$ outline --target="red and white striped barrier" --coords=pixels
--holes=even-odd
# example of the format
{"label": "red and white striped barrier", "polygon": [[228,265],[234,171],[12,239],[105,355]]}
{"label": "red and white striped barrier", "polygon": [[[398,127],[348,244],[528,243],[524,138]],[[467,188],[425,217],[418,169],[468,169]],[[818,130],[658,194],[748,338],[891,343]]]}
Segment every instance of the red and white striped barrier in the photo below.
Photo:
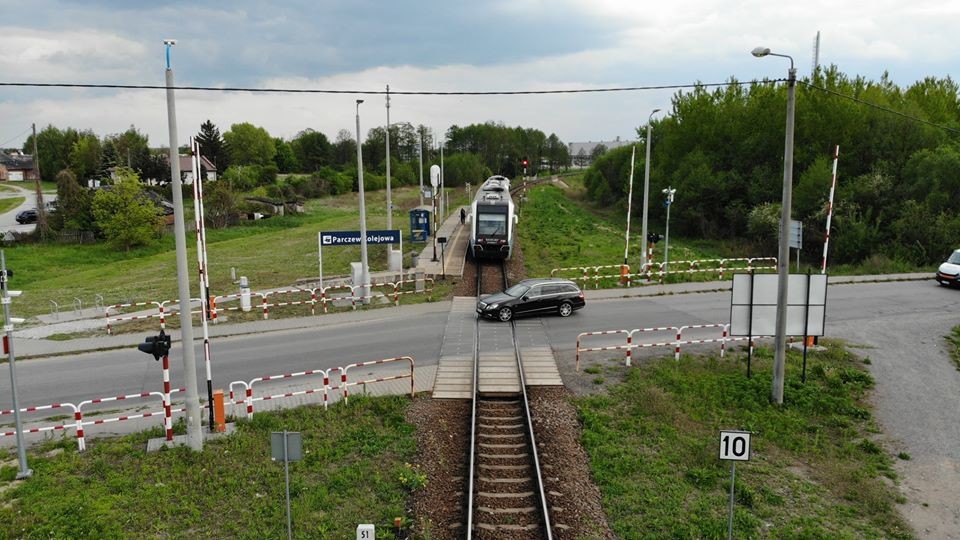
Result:
{"label": "red and white striped barrier", "polygon": [[[595,288],[599,288],[600,280],[607,279],[620,284],[625,278],[627,286],[631,286],[633,279],[641,279],[652,280],[655,276],[662,285],[666,276],[671,275],[706,273],[716,273],[722,281],[725,272],[773,269],[776,269],[776,257],[759,257],[750,258],[709,259],[686,261],[673,261],[666,265],[662,263],[650,263],[643,265],[636,273],[622,272],[623,264],[609,265],[556,268],[551,270],[551,276],[555,276],[560,273],[572,271],[580,271],[582,275],[566,278],[575,281],[580,281],[585,288],[592,281]],[[599,274],[600,270],[615,269],[619,271],[614,274]],[[687,267],[679,270],[670,270],[674,267]]]}
{"label": "red and white striped barrier", "polygon": [[[165,330],[166,315],[179,314],[179,308],[168,311],[166,305],[178,302],[177,300],[167,300],[165,301],[152,301],[120,304],[116,304],[106,307],[104,311],[106,322],[107,334],[112,336],[112,323],[127,321],[159,318],[160,329]],[[120,309],[135,307],[142,307],[145,306],[155,306],[158,313],[153,313],[133,315],[125,315],[118,313]],[[201,302],[200,298],[191,298],[191,305],[195,302]],[[111,317],[111,310],[113,310],[117,316]],[[191,314],[195,314],[200,313],[200,311],[190,311]]]}
{"label": "red and white striped barrier", "polygon": [[[167,441],[172,439],[172,413],[177,412],[183,412],[184,408],[172,409],[164,392],[158,392],[154,391],[123,395],[112,397],[91,399],[82,402],[76,407],[75,419],[76,433],[79,451],[85,450],[85,435],[83,426],[104,424],[163,415]],[[143,399],[158,396],[163,405],[164,410],[130,415],[124,415],[116,417],[89,421],[83,421],[83,406],[135,399]],[[180,388],[169,392],[169,394],[185,392],[186,388]]]}
{"label": "red and white striped barrier", "polygon": [[[77,406],[71,403],[58,403],[48,405],[29,407],[18,409],[22,413],[30,413],[63,408],[68,408],[74,411],[75,416],[78,410]],[[49,431],[66,430],[76,426],[69,424],[57,424],[54,425],[21,429],[23,433],[36,433]],[[10,436],[15,436],[17,432],[15,431],[6,431],[0,432],[0,438]],[[0,410],[0,416],[13,414],[14,410]]]}
{"label": "red and white striped barrier", "polygon": [[[211,304],[211,318],[216,324],[218,321],[217,316],[220,311],[237,311],[242,310],[242,306],[240,305],[222,308],[217,307],[217,303],[227,300],[238,300],[243,297],[243,293],[231,294],[214,296],[213,302]],[[263,294],[256,292],[250,292],[249,294],[251,302],[251,309],[253,309],[253,301],[255,297],[260,297],[262,300]]]}
{"label": "red and white striped barrier", "polygon": [[[347,387],[351,386],[364,385],[372,383],[406,378],[410,378],[410,395],[412,399],[415,395],[414,366],[414,359],[409,356],[397,357],[365,362],[350,364],[342,369],[342,381],[343,387],[342,394],[345,402],[348,402],[349,392]],[[356,381],[357,382],[348,382],[348,373],[349,369],[377,365],[382,365],[396,362],[409,362],[409,373]]]}
{"label": "red and white striped barrier", "polygon": [[[747,340],[747,337],[729,337],[729,324],[723,323],[710,324],[658,327],[627,330],[613,330],[589,332],[579,334],[576,343],[576,372],[580,370],[580,353],[615,350],[626,350],[625,365],[631,366],[632,350],[637,348],[672,347],[675,360],[679,360],[683,346],[697,344],[720,343],[720,357],[725,357],[726,343],[731,342]],[[581,347],[582,337],[589,336],[611,335],[613,334],[626,334],[626,343],[622,345],[612,345],[597,347]],[[715,338],[689,339],[683,340],[683,334],[685,330],[720,329],[720,337]],[[674,339],[650,342],[634,342],[634,335],[652,332],[670,332]],[[764,336],[754,336],[755,338]]]}
{"label": "red and white striped barrier", "polygon": [[[352,364],[344,367],[334,367],[324,370],[308,370],[300,372],[258,377],[248,381],[234,381],[229,384],[229,400],[235,407],[244,406],[247,419],[252,419],[255,412],[254,403],[258,402],[318,393],[322,394],[324,408],[328,407],[331,392],[339,390],[345,403],[348,402],[348,386],[355,386],[406,378],[411,380],[411,398],[414,394],[414,358],[407,356],[398,357]],[[323,376],[322,385],[306,389],[254,397],[254,384],[311,376]],[[409,366],[409,373],[405,373],[348,382],[348,370],[352,368],[366,367],[387,364],[393,362],[407,362]],[[340,376],[336,385],[331,385],[331,375],[338,372]]]}

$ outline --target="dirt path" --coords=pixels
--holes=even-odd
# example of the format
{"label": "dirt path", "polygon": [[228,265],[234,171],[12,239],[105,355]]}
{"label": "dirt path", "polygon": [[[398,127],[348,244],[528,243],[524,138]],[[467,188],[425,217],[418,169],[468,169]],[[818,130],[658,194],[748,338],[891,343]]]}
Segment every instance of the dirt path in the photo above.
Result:
{"label": "dirt path", "polygon": [[960,425],[955,418],[960,407],[960,374],[950,361],[944,337],[958,321],[955,312],[944,310],[939,315],[898,313],[896,317],[885,317],[881,313],[866,324],[862,321],[835,324],[829,334],[845,337],[852,345],[864,345],[855,351],[870,359],[869,369],[876,379],[875,400],[877,419],[883,429],[888,445],[895,453],[906,452],[910,459],[899,459],[895,466],[901,481],[900,489],[908,501],[899,508],[920,538],[960,539]]}

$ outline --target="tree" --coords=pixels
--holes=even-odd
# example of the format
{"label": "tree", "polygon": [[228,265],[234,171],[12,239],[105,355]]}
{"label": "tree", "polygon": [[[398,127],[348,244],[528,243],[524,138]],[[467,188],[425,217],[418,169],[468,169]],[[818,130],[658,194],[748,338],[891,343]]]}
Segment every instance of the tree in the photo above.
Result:
{"label": "tree", "polygon": [[331,150],[332,161],[334,165],[342,166],[356,163],[356,141],[352,133],[345,129],[341,129],[338,133],[336,140]]}
{"label": "tree", "polygon": [[101,145],[99,140],[95,134],[89,131],[81,134],[80,138],[72,145],[70,156],[70,164],[69,168],[80,182],[85,183],[89,179],[95,177],[100,172],[101,156]]}
{"label": "tree", "polygon": [[143,178],[143,168],[150,155],[148,137],[137,130],[132,124],[126,131],[122,133],[109,135],[104,138],[105,144],[108,142],[112,145],[116,153],[116,160],[115,165],[120,166],[125,166],[140,172],[139,173]]}
{"label": "tree", "polygon": [[274,162],[277,168],[280,173],[290,173],[299,170],[298,162],[297,158],[292,149],[291,144],[285,141],[281,138],[274,138],[274,144],[276,151],[274,158]]}
{"label": "tree", "polygon": [[590,151],[590,158],[592,162],[595,162],[598,158],[606,153],[609,149],[603,144],[598,144]]}
{"label": "tree", "polygon": [[157,238],[162,228],[159,208],[145,194],[139,178],[133,170],[126,168],[118,168],[114,185],[97,191],[92,200],[92,214],[97,225],[103,232],[109,243],[117,248],[128,251],[131,247],[148,244]]}
{"label": "tree", "polygon": [[54,227],[63,230],[90,231],[94,230],[95,226],[91,208],[92,198],[91,192],[80,185],[72,172],[68,169],[63,169],[57,176],[57,211],[52,214],[52,223]]}
{"label": "tree", "polygon": [[204,215],[207,223],[214,228],[224,228],[228,226],[232,218],[237,212],[237,196],[230,188],[228,182],[222,181],[208,183],[209,188],[204,194]]}
{"label": "tree", "polygon": [[323,133],[308,128],[298,133],[295,138],[291,141],[290,145],[300,168],[300,172],[314,172],[329,164],[331,159],[331,146],[329,141]]}
{"label": "tree", "polygon": [[239,165],[265,165],[273,162],[276,151],[273,139],[265,129],[245,122],[231,125],[231,129],[222,135],[228,149],[229,158],[232,164]]}
{"label": "tree", "polygon": [[[70,155],[74,144],[79,138],[79,133],[72,127],[62,131],[52,125],[48,125],[37,134],[37,152],[39,156],[39,165],[41,177],[45,181],[55,181],[56,174],[69,167],[70,162]],[[34,152],[33,141],[35,137],[31,134],[24,143],[23,152],[32,155]]]}
{"label": "tree", "polygon": [[219,174],[223,173],[229,165],[228,150],[226,143],[220,133],[219,129],[208,119],[201,125],[200,130],[196,137],[197,142],[199,143],[201,155],[205,157],[216,167]]}

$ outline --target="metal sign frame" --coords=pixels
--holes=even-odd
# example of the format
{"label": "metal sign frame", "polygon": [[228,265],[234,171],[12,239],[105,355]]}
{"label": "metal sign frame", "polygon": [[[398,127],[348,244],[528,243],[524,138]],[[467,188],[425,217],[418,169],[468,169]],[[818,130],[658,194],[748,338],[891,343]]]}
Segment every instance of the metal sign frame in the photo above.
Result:
{"label": "metal sign frame", "polygon": [[[779,278],[778,274],[761,274],[740,273],[734,274],[731,298],[730,329],[730,336],[767,336],[776,334],[777,291]],[[788,279],[786,335],[823,336],[825,331],[825,322],[828,274],[791,274]]]}

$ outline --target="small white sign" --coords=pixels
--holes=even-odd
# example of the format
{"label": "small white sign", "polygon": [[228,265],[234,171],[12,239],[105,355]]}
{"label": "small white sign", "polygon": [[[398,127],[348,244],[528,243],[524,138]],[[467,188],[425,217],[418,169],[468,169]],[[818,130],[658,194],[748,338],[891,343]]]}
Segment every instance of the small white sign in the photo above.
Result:
{"label": "small white sign", "polygon": [[749,461],[750,455],[750,432],[740,431],[720,431],[719,459],[724,460],[745,461]]}
{"label": "small white sign", "polygon": [[357,534],[356,536],[357,540],[375,540],[375,528],[374,524],[359,524],[357,527]]}

